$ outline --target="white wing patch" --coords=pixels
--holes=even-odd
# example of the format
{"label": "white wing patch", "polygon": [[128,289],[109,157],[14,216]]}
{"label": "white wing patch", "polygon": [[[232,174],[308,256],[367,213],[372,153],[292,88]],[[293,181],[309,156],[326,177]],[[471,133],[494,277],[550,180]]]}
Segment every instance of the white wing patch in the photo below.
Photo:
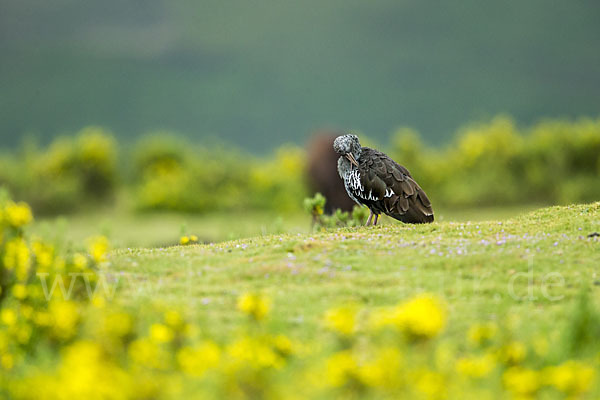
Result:
{"label": "white wing patch", "polygon": [[[354,201],[358,202],[356,197],[366,200],[374,201],[378,201],[381,199],[374,194],[371,189],[366,193],[360,179],[360,174],[358,169],[353,169],[344,174],[344,181],[347,191],[350,196]],[[385,192],[384,197],[391,197],[396,194],[391,188],[387,188]]]}
{"label": "white wing patch", "polygon": [[347,173],[345,179],[347,185],[353,190],[362,192],[364,189],[362,184],[361,183],[360,178],[360,174],[358,170],[359,169],[354,169]]}

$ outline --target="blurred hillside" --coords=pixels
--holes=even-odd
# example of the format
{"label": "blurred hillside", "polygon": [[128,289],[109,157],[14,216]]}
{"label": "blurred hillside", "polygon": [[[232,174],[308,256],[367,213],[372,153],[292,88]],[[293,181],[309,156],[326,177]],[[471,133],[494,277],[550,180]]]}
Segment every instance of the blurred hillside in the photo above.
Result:
{"label": "blurred hillside", "polygon": [[0,0],[0,116],[0,146],[15,145],[25,132],[48,140],[56,134],[73,132],[89,124],[105,125],[126,140],[149,130],[168,129],[195,138],[213,135],[252,151],[267,151],[285,142],[303,143],[305,135],[314,128],[327,125],[378,133],[382,141],[400,124],[418,129],[428,144],[448,142],[458,126],[467,121],[483,119],[500,112],[511,113],[519,123],[529,124],[543,117],[597,116],[600,99],[600,3],[589,1],[565,2],[542,0],[497,2],[466,0],[457,3],[381,0],[365,2],[343,0],[288,2],[264,0],[258,2],[222,1],[111,0],[84,2],[73,0],[38,1],[30,0]]}

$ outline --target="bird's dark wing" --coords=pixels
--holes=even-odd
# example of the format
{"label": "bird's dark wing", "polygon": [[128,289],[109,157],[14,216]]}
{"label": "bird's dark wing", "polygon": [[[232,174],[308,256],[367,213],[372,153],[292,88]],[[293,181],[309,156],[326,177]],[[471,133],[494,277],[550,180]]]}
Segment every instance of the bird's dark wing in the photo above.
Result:
{"label": "bird's dark wing", "polygon": [[412,177],[407,169],[394,161],[384,153],[364,147],[361,154],[359,168],[362,190],[357,195],[369,206],[402,221],[415,223],[433,221],[433,212],[430,201],[425,193]]}

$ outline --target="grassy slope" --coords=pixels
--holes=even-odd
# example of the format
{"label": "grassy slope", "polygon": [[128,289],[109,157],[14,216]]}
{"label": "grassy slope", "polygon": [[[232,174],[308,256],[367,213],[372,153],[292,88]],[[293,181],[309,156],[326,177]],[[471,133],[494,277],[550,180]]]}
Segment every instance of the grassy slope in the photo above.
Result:
{"label": "grassy slope", "polygon": [[[80,245],[81,239],[99,234],[106,235],[115,248],[136,247],[158,247],[176,244],[182,234],[196,234],[204,243],[238,239],[246,237],[286,233],[305,233],[309,231],[309,217],[304,213],[283,213],[279,215],[271,211],[254,211],[230,213],[219,212],[187,215],[173,212],[132,213],[132,205],[121,202],[117,206],[99,210],[90,210],[64,217],[46,217],[35,221],[32,232],[48,239],[56,239],[74,246]],[[436,218],[441,221],[446,220],[459,221],[474,220],[478,221],[493,218],[503,218],[533,209],[533,206],[512,207],[459,210],[444,210],[436,209]],[[386,220],[382,223],[397,224],[392,220]]]}
{"label": "grassy slope", "polygon": [[[582,288],[590,287],[594,302],[600,300],[599,278],[595,272],[600,264],[600,239],[587,237],[588,233],[600,231],[600,202],[588,205],[546,208],[505,221],[471,222],[437,222],[431,225],[411,226],[397,223],[365,228],[342,229],[315,234],[277,235],[205,245],[151,249],[117,250],[113,256],[110,271],[122,271],[118,300],[143,312],[150,303],[183,310],[208,330],[223,336],[231,332],[240,317],[235,310],[235,298],[244,291],[262,291],[273,297],[274,307],[270,323],[301,338],[314,337],[322,328],[319,322],[324,311],[333,306],[354,302],[370,307],[394,304],[412,294],[423,291],[435,292],[447,300],[450,318],[449,335],[456,334],[474,320],[497,319],[502,322],[506,314],[518,315],[524,332],[557,327],[571,311],[574,299]],[[514,295],[527,296],[527,277],[519,275],[531,266],[533,271],[532,293],[536,300],[516,299],[510,292],[510,281],[514,281]],[[550,272],[556,274],[546,280],[550,284],[557,284],[557,276],[564,278],[564,285],[546,286],[546,294],[561,299],[553,300],[544,295],[543,282]]]}

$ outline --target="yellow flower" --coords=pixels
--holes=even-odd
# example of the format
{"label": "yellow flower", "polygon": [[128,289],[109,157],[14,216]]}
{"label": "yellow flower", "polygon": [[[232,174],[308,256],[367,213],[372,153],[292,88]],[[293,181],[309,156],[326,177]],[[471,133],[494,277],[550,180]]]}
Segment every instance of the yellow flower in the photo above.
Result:
{"label": "yellow flower", "polygon": [[469,377],[476,378],[481,378],[488,375],[495,367],[495,359],[491,354],[487,354],[482,356],[474,356],[464,357],[457,360],[456,365],[456,369],[459,373]]}
{"label": "yellow flower", "polygon": [[470,343],[476,346],[480,346],[488,343],[494,338],[496,334],[498,329],[496,324],[492,322],[487,322],[489,323],[475,324],[469,328],[467,337]]}
{"label": "yellow flower", "polygon": [[525,345],[521,342],[516,341],[512,341],[504,345],[499,351],[499,359],[504,363],[508,365],[518,364],[524,360],[527,354],[527,349]]}
{"label": "yellow flower", "polygon": [[172,329],[162,324],[155,323],[150,326],[150,338],[156,343],[165,343],[169,342],[173,340],[174,336]]}
{"label": "yellow flower", "polygon": [[8,308],[4,308],[0,310],[0,321],[5,325],[10,327],[15,325],[17,321],[17,315],[15,311],[11,309]]}
{"label": "yellow flower", "polygon": [[104,318],[103,327],[104,332],[107,336],[120,339],[123,338],[131,333],[133,329],[133,321],[132,317],[128,314],[124,312],[113,312],[108,314]]}
{"label": "yellow flower", "polygon": [[52,266],[54,255],[54,251],[53,247],[49,245],[36,240],[32,244],[32,251],[35,256],[38,267],[38,271],[45,272]]}
{"label": "yellow flower", "polygon": [[180,243],[181,245],[185,245],[189,244],[190,240],[191,239],[187,236],[182,236],[180,239]]}
{"label": "yellow flower", "polygon": [[52,323],[52,317],[50,313],[48,312],[37,312],[33,315],[33,319],[34,323],[40,326],[45,326],[43,327],[50,326]]}
{"label": "yellow flower", "polygon": [[359,375],[359,367],[351,352],[347,350],[333,354],[326,362],[326,377],[329,384],[334,387],[339,387],[344,385],[350,381],[356,381]]}
{"label": "yellow flower", "polygon": [[88,260],[86,256],[80,253],[75,253],[73,256],[73,264],[76,268],[80,270],[84,270],[86,269],[88,264]]}
{"label": "yellow flower", "polygon": [[21,300],[25,299],[27,296],[27,289],[25,285],[23,284],[18,283],[13,286],[12,291],[13,296],[18,299]]}
{"label": "yellow flower", "polygon": [[384,347],[377,350],[374,358],[360,366],[360,373],[361,379],[366,385],[374,387],[380,387],[391,388],[399,386],[401,382],[401,376],[400,369],[402,365],[402,357],[399,350],[394,347]]}
{"label": "yellow flower", "polygon": [[502,378],[505,387],[510,391],[516,395],[523,396],[529,396],[534,394],[539,389],[540,385],[539,372],[521,367],[515,366],[507,369],[504,373]]}
{"label": "yellow flower", "polygon": [[33,220],[33,216],[30,208],[27,204],[23,202],[15,203],[11,201],[5,206],[4,211],[4,219],[10,225],[17,228],[28,224]]}
{"label": "yellow flower", "polygon": [[387,326],[392,326],[398,328],[412,338],[420,339],[436,337],[444,328],[446,323],[446,313],[440,301],[431,295],[425,294],[414,297],[408,301],[390,309],[385,309],[375,314],[373,324],[375,328]]}
{"label": "yellow flower", "polygon": [[100,309],[105,307],[106,305],[106,300],[103,296],[99,295],[95,295],[91,300],[91,304],[96,308],[98,308]]}
{"label": "yellow flower", "polygon": [[155,343],[145,338],[144,338],[133,341],[130,345],[128,352],[131,359],[138,364],[153,368],[161,369],[168,368],[168,354]]}
{"label": "yellow flower", "polygon": [[12,354],[8,353],[4,353],[0,358],[0,365],[3,369],[8,370],[12,369],[14,365],[14,357]]}
{"label": "yellow flower", "polygon": [[275,336],[272,340],[273,345],[275,349],[282,355],[287,356],[293,353],[294,349],[292,341],[286,336],[281,334]]}
{"label": "yellow flower", "polygon": [[270,310],[271,303],[270,299],[262,295],[258,294],[246,293],[238,298],[237,306],[239,310],[248,315],[252,317],[256,320],[261,320],[265,318],[268,314]]}
{"label": "yellow flower", "polygon": [[88,250],[93,260],[97,263],[101,262],[106,261],[109,249],[110,248],[108,239],[104,236],[98,236],[87,241],[89,242]]}
{"label": "yellow flower", "polygon": [[17,280],[24,281],[27,277],[31,263],[30,256],[30,252],[25,241],[21,238],[14,238],[6,244],[4,257],[3,259],[5,268],[9,270],[14,270]]}
{"label": "yellow flower", "polygon": [[227,352],[237,363],[244,362],[250,366],[257,369],[264,368],[281,368],[285,362],[281,356],[274,352],[271,346],[262,339],[250,337],[243,337],[228,345]]}
{"label": "yellow flower", "polygon": [[355,330],[357,310],[355,306],[346,306],[328,310],[325,315],[325,324],[327,328],[343,335],[350,336]]}
{"label": "yellow flower", "polygon": [[76,303],[66,300],[62,301],[54,301],[50,303],[49,310],[52,321],[51,329],[55,337],[59,339],[66,340],[74,336],[77,332],[77,327],[79,320],[79,314]]}
{"label": "yellow flower", "polygon": [[208,370],[217,366],[220,359],[220,348],[213,341],[205,341],[192,347],[188,346],[181,348],[178,352],[176,358],[181,370],[187,374],[198,377],[203,375]]}
{"label": "yellow flower", "polygon": [[25,345],[29,342],[30,339],[32,334],[32,330],[31,326],[26,324],[23,324],[19,326],[15,332],[15,336],[17,340],[20,344]]}
{"label": "yellow flower", "polygon": [[48,397],[50,393],[57,396],[48,398],[60,399],[124,399],[134,397],[133,392],[134,388],[130,377],[120,368],[108,358],[99,344],[89,341],[78,341],[63,349],[61,363],[57,371],[48,377],[47,381],[35,386],[39,388],[38,395],[32,397]]}
{"label": "yellow flower", "polygon": [[165,323],[169,326],[174,329],[179,329],[184,325],[184,321],[180,313],[177,313],[179,312],[172,310],[168,310],[170,311],[165,312],[164,317]]}
{"label": "yellow flower", "polygon": [[569,360],[557,366],[547,367],[542,371],[545,383],[554,387],[565,394],[574,395],[578,395],[589,390],[593,382],[595,373],[594,368],[577,361]]}
{"label": "yellow flower", "polygon": [[190,235],[189,238],[191,242],[196,243],[198,242],[198,237],[195,235]]}
{"label": "yellow flower", "polygon": [[417,391],[424,394],[429,398],[435,399],[442,398],[446,398],[445,394],[447,385],[443,375],[438,372],[430,370],[424,368],[411,375],[414,387]]}

